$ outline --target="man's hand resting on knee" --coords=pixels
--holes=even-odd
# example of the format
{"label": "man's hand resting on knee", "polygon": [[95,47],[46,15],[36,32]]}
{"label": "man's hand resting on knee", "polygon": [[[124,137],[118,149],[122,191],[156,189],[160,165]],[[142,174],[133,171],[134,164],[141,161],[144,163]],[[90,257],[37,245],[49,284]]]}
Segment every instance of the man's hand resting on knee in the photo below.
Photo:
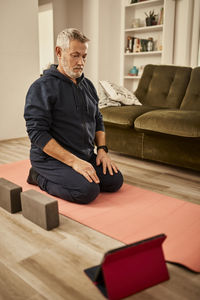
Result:
{"label": "man's hand resting on knee", "polygon": [[95,170],[93,166],[89,163],[88,162],[81,159],[77,158],[72,165],[72,168],[76,171],[81,174],[90,182],[95,181],[93,182],[98,183],[100,182]]}
{"label": "man's hand resting on knee", "polygon": [[83,160],[74,155],[70,152],[64,149],[56,140],[52,138],[45,146],[43,149],[44,152],[56,159],[62,162],[71,167],[77,172],[84,176],[89,182],[93,182],[98,183],[100,182],[95,170],[91,164],[86,161]]}
{"label": "man's hand resting on knee", "polygon": [[97,154],[96,163],[98,167],[102,162],[103,169],[103,173],[106,174],[106,170],[108,169],[110,175],[113,175],[113,169],[115,173],[118,173],[118,169],[116,165],[112,161],[109,156],[103,149],[99,149]]}

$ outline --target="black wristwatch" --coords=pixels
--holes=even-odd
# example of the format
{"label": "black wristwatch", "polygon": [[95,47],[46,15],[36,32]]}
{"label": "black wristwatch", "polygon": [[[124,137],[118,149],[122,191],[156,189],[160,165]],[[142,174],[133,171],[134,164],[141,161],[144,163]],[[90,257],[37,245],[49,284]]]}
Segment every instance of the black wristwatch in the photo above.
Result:
{"label": "black wristwatch", "polygon": [[108,147],[105,145],[101,145],[103,146],[98,146],[97,148],[97,152],[99,149],[103,149],[107,154],[108,152]]}

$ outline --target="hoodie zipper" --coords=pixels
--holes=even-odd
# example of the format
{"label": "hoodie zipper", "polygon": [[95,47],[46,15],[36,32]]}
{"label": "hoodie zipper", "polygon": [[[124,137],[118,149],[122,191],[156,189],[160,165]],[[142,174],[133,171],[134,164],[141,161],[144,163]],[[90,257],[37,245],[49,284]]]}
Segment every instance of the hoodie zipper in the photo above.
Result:
{"label": "hoodie zipper", "polygon": [[87,146],[86,131],[86,110],[87,112],[86,107],[86,102],[84,98],[84,96],[80,87],[77,85],[78,96],[80,97],[81,107],[80,114],[81,112],[81,125],[83,129],[83,144],[83,148],[85,148],[84,146]]}

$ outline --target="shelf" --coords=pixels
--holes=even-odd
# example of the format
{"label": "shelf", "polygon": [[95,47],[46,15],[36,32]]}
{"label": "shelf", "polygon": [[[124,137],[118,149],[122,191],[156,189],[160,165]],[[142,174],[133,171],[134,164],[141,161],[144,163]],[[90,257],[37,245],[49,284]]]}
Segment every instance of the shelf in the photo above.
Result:
{"label": "shelf", "polygon": [[138,80],[142,77],[140,76],[132,76],[128,75],[123,77],[125,78],[123,79],[138,79]]}
{"label": "shelf", "polygon": [[152,26],[148,26],[142,27],[133,28],[125,29],[125,33],[134,32],[147,32],[152,31],[150,32],[157,31],[162,31],[163,29],[163,25],[156,25]]}
{"label": "shelf", "polygon": [[[140,71],[140,67],[144,67],[148,64],[160,65],[161,64],[172,64],[173,60],[174,23],[175,17],[175,5],[176,0],[141,0],[136,3],[130,4],[131,0],[121,0],[122,4],[121,38],[120,73],[120,80],[127,89],[131,90],[135,90],[137,87],[141,76],[141,72],[136,76],[129,75],[129,71],[134,66],[138,66]],[[146,26],[146,17],[145,13],[149,13],[153,11],[158,15],[158,20],[160,20],[161,9],[163,12],[163,20],[161,25],[159,21],[158,25]],[[153,49],[154,51],[126,52],[127,47],[131,49],[138,50],[151,49],[143,47],[143,44],[139,46],[139,40],[148,40],[150,36],[155,42]],[[138,47],[134,47],[133,43],[135,42],[134,38],[138,38]],[[131,27],[138,24],[134,23],[138,18],[140,27]],[[128,37],[133,38],[130,42]]]}
{"label": "shelf", "polygon": [[144,1],[132,4],[126,5],[125,8],[136,7],[141,7],[139,8],[146,7],[149,5],[151,6],[154,5],[158,5],[163,4],[163,0],[147,0],[149,1]]}
{"label": "shelf", "polygon": [[138,52],[124,53],[125,56],[141,56],[156,55],[161,55],[162,53],[162,51],[147,51],[145,52]]}

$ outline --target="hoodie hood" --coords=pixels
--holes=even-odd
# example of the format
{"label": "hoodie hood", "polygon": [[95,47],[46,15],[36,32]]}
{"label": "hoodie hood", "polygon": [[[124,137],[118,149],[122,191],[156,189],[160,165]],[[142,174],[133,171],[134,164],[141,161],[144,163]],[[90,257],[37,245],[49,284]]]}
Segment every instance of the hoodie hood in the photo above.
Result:
{"label": "hoodie hood", "polygon": [[[44,70],[43,75],[44,76],[53,76],[65,81],[67,81],[69,83],[74,84],[74,82],[68,77],[63,74],[57,69],[58,65],[56,64],[52,64],[49,69]],[[84,74],[83,74],[78,78],[76,79],[77,83],[77,84],[81,84],[80,83],[84,78]]]}

